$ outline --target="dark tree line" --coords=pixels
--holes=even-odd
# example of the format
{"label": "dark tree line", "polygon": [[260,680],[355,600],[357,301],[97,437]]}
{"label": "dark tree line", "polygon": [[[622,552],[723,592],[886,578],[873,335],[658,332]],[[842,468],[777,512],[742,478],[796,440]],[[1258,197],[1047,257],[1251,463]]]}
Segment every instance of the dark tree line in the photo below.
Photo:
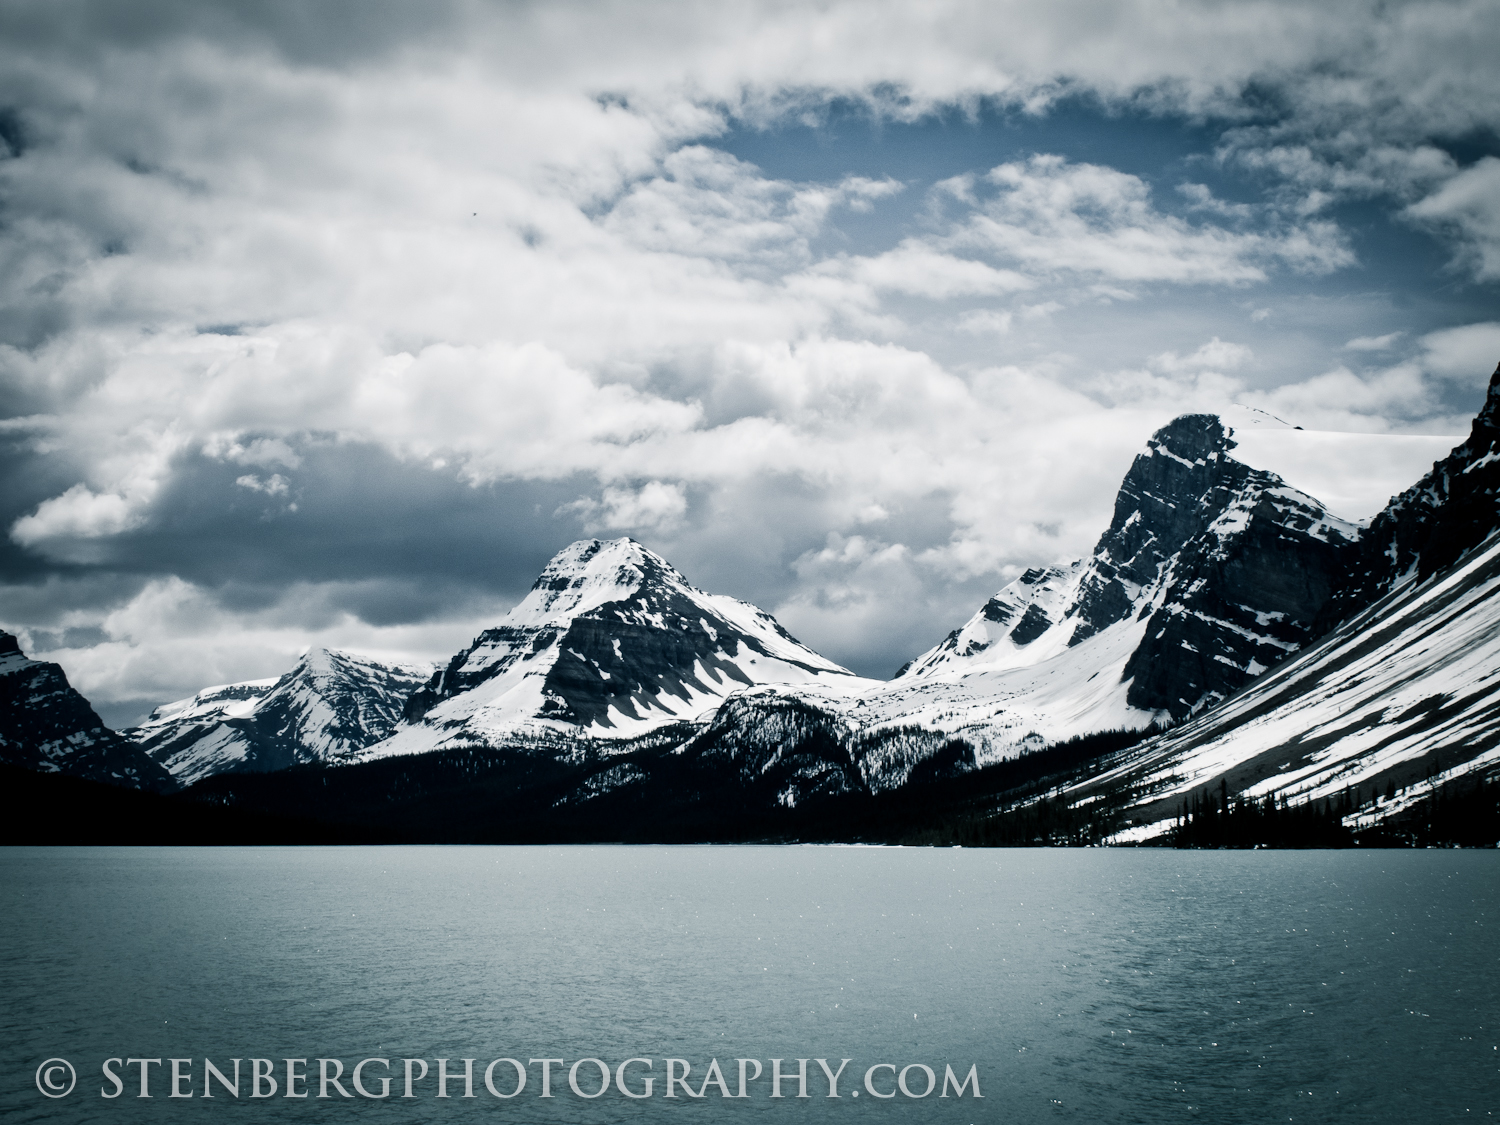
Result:
{"label": "dark tree line", "polygon": [[1384,824],[1360,833],[1360,843],[1365,846],[1404,847],[1500,847],[1500,778],[1481,777],[1469,782],[1462,780],[1443,785],[1430,797]]}
{"label": "dark tree line", "polygon": [[1226,783],[1222,778],[1219,793],[1201,793],[1184,802],[1171,841],[1177,848],[1334,848],[1355,846],[1354,834],[1342,824],[1343,818],[1358,810],[1357,798],[1347,791],[1335,799],[1290,804],[1272,793],[1259,800],[1242,796],[1230,797]]}

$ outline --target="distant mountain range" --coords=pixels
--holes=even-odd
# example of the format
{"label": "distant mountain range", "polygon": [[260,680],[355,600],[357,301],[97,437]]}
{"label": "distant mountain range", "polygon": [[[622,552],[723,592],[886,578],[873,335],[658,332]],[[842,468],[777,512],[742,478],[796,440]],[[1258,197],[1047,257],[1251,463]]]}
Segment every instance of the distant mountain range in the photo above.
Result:
{"label": "distant mountain range", "polygon": [[961,794],[964,781],[1114,732],[1125,743],[1073,765],[1052,799],[1092,817],[1098,835],[1125,841],[1161,838],[1204,796],[1302,803],[1340,798],[1344,824],[1363,827],[1400,816],[1453,780],[1500,769],[1500,477],[1500,367],[1468,439],[1365,526],[1342,519],[1274,473],[1236,460],[1234,430],[1215,415],[1182,415],[1155,434],[1124,476],[1111,522],[1088,559],[1027,571],[889,682],[863,679],[805,647],[756,606],[694,588],[663,559],[631,539],[579,541],[556,555],[520,604],[439,670],[314,649],[280,679],[214,687],[158,709],[138,729],[108,732],[55,665],[25,659],[11,636],[0,633],[0,760],[145,789],[187,786],[206,799],[303,817],[435,827],[464,838],[524,838],[659,825],[661,838],[714,838],[730,825],[770,827],[790,810],[814,824],[816,809],[924,789]]}

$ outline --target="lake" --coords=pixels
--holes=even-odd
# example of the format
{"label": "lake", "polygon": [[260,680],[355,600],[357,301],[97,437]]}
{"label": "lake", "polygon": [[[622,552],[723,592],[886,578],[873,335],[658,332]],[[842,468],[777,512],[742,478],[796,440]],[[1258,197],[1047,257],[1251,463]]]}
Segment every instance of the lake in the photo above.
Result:
{"label": "lake", "polygon": [[8,1121],[234,1121],[590,1123],[676,1121],[811,1122],[1450,1122],[1500,1113],[1500,853],[1489,851],[1185,852],[1152,849],[985,850],[830,847],[13,848],[0,855],[1,1114]]}

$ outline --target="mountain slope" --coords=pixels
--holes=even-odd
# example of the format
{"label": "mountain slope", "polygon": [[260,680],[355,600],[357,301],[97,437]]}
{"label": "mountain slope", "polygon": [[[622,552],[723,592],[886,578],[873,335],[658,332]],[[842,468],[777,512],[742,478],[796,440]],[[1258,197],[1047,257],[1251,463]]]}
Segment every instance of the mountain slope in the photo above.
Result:
{"label": "mountain slope", "polygon": [[343,651],[314,648],[282,677],[208,688],[187,699],[157,707],[144,725],[122,732],[183,784],[190,784],[210,774],[243,771],[263,772],[311,762],[337,764],[391,734],[411,694],[421,687],[432,671],[430,665],[386,663]]}
{"label": "mountain slope", "polygon": [[[1124,753],[1107,772],[1078,788],[1077,796],[1127,792],[1127,815],[1144,826],[1134,834],[1143,839],[1166,831],[1186,798],[1223,790],[1257,800],[1271,794],[1294,804],[1352,793],[1362,807],[1361,823],[1391,817],[1452,779],[1474,772],[1500,770],[1500,536],[1493,536],[1459,563],[1429,580],[1407,583],[1342,625],[1308,652],[1286,663],[1203,718]],[[1391,788],[1402,791],[1396,800],[1377,800]]]}
{"label": "mountain slope", "polygon": [[169,791],[177,787],[168,773],[127,739],[105,727],[86,699],[70,686],[60,665],[26,658],[15,636],[0,630],[0,761],[43,772],[56,772],[95,781],[157,791]]}
{"label": "mountain slope", "polygon": [[579,736],[607,740],[628,739],[674,722],[705,722],[729,694],[759,684],[818,684],[839,695],[872,685],[800,644],[769,615],[747,603],[695,589],[664,560],[629,538],[612,541],[586,540],[569,545],[548,564],[525,599],[414,694],[406,710],[406,723],[393,737],[366,752],[365,757],[424,752],[446,746],[493,745],[529,739],[573,745]]}

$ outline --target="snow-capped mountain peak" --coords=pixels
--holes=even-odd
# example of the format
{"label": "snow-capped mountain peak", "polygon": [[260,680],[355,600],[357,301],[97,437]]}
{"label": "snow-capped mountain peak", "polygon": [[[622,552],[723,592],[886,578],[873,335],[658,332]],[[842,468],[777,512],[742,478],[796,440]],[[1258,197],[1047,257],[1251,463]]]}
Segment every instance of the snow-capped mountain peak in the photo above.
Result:
{"label": "snow-capped mountain peak", "polygon": [[407,709],[408,726],[370,754],[411,753],[457,743],[496,743],[512,736],[547,737],[586,735],[607,738],[635,735],[669,722],[706,719],[730,693],[758,684],[830,684],[835,691],[854,691],[870,684],[797,642],[768,614],[746,602],[697,590],[665,560],[630,538],[611,541],[583,540],[566,547],[551,560],[525,598],[413,696]]}

